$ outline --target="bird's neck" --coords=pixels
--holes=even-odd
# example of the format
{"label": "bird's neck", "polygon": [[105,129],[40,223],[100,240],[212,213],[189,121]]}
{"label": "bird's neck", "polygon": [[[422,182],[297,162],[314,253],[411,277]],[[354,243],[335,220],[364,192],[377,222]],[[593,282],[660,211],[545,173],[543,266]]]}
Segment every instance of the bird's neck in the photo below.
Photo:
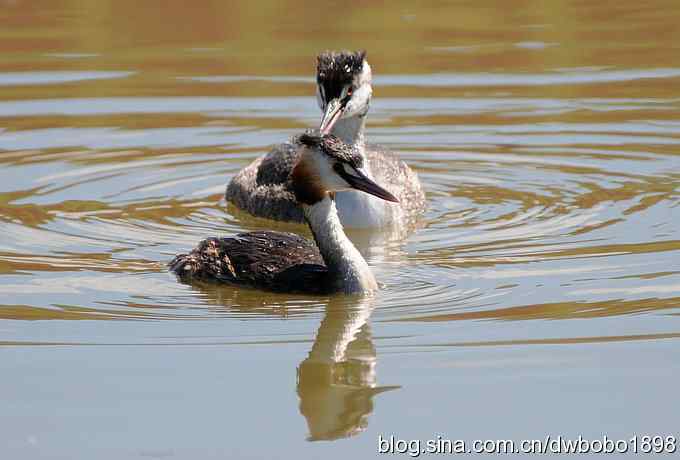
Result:
{"label": "bird's neck", "polygon": [[346,143],[357,147],[362,154],[363,154],[365,143],[364,130],[365,126],[366,114],[362,114],[353,117],[345,118],[338,120],[333,127],[331,133]]}
{"label": "bird's neck", "polygon": [[377,289],[377,283],[368,265],[363,257],[344,233],[334,202],[327,194],[322,200],[312,205],[303,205],[305,217],[311,229],[323,260],[328,268],[331,282],[333,289],[347,293],[366,293]]}

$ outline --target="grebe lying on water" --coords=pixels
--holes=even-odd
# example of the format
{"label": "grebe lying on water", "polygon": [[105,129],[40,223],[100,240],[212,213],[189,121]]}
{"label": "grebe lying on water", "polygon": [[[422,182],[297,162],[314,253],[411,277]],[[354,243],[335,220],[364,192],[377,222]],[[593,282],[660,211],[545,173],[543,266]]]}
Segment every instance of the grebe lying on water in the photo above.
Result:
{"label": "grebe lying on water", "polygon": [[[384,148],[365,144],[364,127],[372,93],[372,74],[364,52],[324,52],[317,57],[317,99],[320,107],[324,112],[320,128],[323,134],[331,133],[356,149],[364,161],[366,175],[381,184],[400,200],[399,204],[389,203],[360,192],[352,191],[337,192],[335,201],[342,224],[346,227],[358,228],[400,226],[415,220],[424,210],[426,205],[425,196],[418,177],[406,164]],[[292,184],[291,173],[299,154],[294,140],[280,145],[239,172],[228,184],[225,197],[228,201],[256,216],[286,221],[304,222],[303,210],[295,200]]]}
{"label": "grebe lying on water", "polygon": [[183,280],[199,279],[246,285],[274,291],[321,293],[342,292],[348,294],[369,292],[377,289],[377,283],[367,263],[345,234],[331,193],[351,189],[362,191],[384,200],[397,203],[398,199],[365,175],[363,157],[353,148],[332,135],[322,137],[303,134],[298,139],[299,159],[291,174],[291,186],[295,197],[301,205],[304,217],[313,233],[316,244],[295,234],[270,231],[243,233],[230,238],[208,238],[188,254],[178,255],[170,264],[170,269]]}

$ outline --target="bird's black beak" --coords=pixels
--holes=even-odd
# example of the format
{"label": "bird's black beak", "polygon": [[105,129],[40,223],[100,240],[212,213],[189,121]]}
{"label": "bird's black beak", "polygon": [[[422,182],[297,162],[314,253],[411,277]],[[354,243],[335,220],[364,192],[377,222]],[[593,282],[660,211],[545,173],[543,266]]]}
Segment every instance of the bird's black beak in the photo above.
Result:
{"label": "bird's black beak", "polygon": [[346,105],[350,98],[333,98],[326,106],[319,128],[322,136],[330,133],[335,123],[339,120]]}
{"label": "bird's black beak", "polygon": [[376,183],[368,177],[360,170],[355,168],[351,168],[352,173],[349,173],[341,164],[336,169],[337,173],[353,188],[370,194],[387,201],[399,203],[398,199],[388,191]]}

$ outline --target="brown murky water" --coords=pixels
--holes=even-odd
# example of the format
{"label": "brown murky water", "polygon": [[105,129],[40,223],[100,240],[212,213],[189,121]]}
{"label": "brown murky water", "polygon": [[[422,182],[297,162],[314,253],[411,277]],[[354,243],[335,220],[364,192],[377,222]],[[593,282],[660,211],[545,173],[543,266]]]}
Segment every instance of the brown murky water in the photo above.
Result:
{"label": "brown murky water", "polygon": [[[411,2],[351,6],[285,3],[229,5],[223,3],[0,0],[0,439],[1,458],[370,458],[377,455],[378,435],[415,439],[531,439],[552,436],[629,438],[636,434],[680,435],[677,396],[680,342],[680,12],[675,2],[512,1],[421,7]],[[233,174],[275,144],[320,120],[313,89],[314,55],[324,48],[366,48],[376,78],[369,127],[369,140],[389,146],[419,172],[430,206],[418,230],[404,239],[354,233],[385,289],[374,299],[285,296],[228,287],[182,285],[166,272],[165,263],[204,237],[265,228],[307,229],[252,218],[223,203],[224,186]]]}

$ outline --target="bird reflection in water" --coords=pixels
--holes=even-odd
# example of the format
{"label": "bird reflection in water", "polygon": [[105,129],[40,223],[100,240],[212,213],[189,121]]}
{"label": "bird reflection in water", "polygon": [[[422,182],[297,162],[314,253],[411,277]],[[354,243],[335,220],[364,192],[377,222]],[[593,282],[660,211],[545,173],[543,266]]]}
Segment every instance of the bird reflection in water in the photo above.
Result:
{"label": "bird reflection in water", "polygon": [[[338,296],[319,298],[307,296],[300,298],[302,304],[325,304],[325,313],[308,356],[297,367],[297,391],[300,401],[300,411],[307,421],[310,441],[340,439],[358,434],[367,427],[369,417],[373,410],[373,396],[400,386],[378,386],[376,370],[377,359],[369,322],[375,299],[371,297],[352,297]],[[295,301],[291,297],[274,294],[265,295],[260,291],[206,283],[192,283],[191,288],[200,291],[206,300],[214,305],[216,311],[226,310],[233,314],[237,312],[258,313],[270,316],[287,316],[305,310],[286,307]]]}
{"label": "bird reflection in water", "polygon": [[398,388],[398,386],[378,386],[376,375],[376,352],[373,345],[369,321],[372,309],[372,298],[357,299],[357,304],[350,306],[347,301],[341,302],[329,302],[325,315],[319,327],[315,341],[307,358],[298,366],[297,379],[297,392],[300,399],[300,411],[306,419],[310,433],[309,440],[332,440],[352,436],[364,430],[368,423],[368,416],[373,412],[373,396],[382,392]]}

